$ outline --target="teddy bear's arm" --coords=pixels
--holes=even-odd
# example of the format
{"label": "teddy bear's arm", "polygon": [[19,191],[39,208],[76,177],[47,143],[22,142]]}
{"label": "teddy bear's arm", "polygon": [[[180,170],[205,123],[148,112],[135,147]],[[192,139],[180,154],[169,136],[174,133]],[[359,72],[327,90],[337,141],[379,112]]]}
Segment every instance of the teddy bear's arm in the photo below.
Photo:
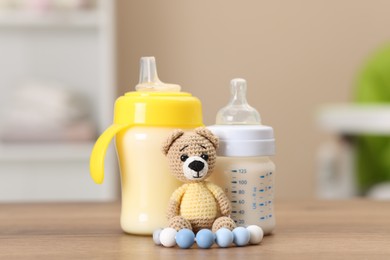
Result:
{"label": "teddy bear's arm", "polygon": [[169,200],[167,214],[167,218],[170,219],[173,217],[178,216],[180,212],[180,203],[183,196],[186,190],[188,185],[186,184],[185,184],[181,186],[174,191]]}
{"label": "teddy bear's arm", "polygon": [[214,196],[219,206],[221,214],[224,216],[229,216],[231,212],[231,207],[230,202],[227,197],[223,190],[218,186],[210,182],[206,181],[206,185],[207,187],[211,192]]}

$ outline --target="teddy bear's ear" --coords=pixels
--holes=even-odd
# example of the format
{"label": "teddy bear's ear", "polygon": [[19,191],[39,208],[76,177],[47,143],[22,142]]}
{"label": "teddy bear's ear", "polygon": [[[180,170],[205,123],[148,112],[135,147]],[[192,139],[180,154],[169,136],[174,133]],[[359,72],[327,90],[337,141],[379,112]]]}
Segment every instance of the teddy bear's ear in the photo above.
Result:
{"label": "teddy bear's ear", "polygon": [[164,155],[168,155],[167,154],[171,146],[174,142],[177,139],[184,134],[184,131],[180,129],[175,129],[171,134],[166,140],[163,144],[162,149],[162,153],[163,151]]}
{"label": "teddy bear's ear", "polygon": [[202,136],[210,141],[216,150],[218,148],[219,142],[218,137],[213,134],[210,130],[204,127],[199,127],[195,129],[195,133],[196,133]]}

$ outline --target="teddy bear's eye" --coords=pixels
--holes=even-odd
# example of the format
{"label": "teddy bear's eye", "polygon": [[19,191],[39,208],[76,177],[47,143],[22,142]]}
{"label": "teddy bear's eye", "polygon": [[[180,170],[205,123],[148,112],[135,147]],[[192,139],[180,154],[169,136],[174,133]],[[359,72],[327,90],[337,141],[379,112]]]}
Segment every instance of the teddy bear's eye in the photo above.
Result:
{"label": "teddy bear's eye", "polygon": [[203,155],[202,153],[200,157],[206,161],[208,160],[209,156],[208,155],[203,153]]}
{"label": "teddy bear's eye", "polygon": [[185,154],[183,154],[182,156],[181,154],[180,160],[184,162],[189,158],[189,156]]}

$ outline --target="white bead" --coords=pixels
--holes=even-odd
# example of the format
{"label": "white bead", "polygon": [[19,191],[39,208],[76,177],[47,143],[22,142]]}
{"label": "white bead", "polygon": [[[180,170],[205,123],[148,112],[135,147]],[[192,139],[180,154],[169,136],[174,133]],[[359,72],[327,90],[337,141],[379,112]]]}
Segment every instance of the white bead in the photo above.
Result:
{"label": "white bead", "polygon": [[247,231],[248,230],[250,234],[250,238],[249,243],[252,244],[258,244],[262,241],[264,234],[262,228],[256,225],[251,225],[247,227]]}
{"label": "white bead", "polygon": [[175,237],[177,232],[175,229],[171,228],[168,227],[163,229],[160,234],[160,240],[161,244],[165,247],[172,247],[176,245],[176,242]]}
{"label": "white bead", "polygon": [[161,245],[160,236],[160,232],[161,234],[162,229],[158,229],[154,231],[153,234],[153,240],[156,245]]}

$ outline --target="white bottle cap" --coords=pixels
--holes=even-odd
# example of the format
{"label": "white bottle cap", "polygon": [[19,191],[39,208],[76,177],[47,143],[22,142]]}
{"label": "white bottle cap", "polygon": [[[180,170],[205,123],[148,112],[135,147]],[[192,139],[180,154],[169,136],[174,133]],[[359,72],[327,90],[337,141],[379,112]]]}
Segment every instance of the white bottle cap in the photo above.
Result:
{"label": "white bottle cap", "polygon": [[272,127],[263,125],[213,125],[208,127],[215,135],[219,137],[219,146],[217,150],[217,156],[236,157],[270,156],[275,154],[275,141]]}
{"label": "white bottle cap", "polygon": [[246,98],[246,93],[247,85],[245,79],[238,78],[231,80],[231,99],[228,105],[218,111],[216,119],[216,125],[207,127],[219,138],[219,147],[217,151],[217,156],[247,157],[275,155],[275,142],[272,127],[261,125],[261,120],[260,115],[257,110],[248,104]]}

